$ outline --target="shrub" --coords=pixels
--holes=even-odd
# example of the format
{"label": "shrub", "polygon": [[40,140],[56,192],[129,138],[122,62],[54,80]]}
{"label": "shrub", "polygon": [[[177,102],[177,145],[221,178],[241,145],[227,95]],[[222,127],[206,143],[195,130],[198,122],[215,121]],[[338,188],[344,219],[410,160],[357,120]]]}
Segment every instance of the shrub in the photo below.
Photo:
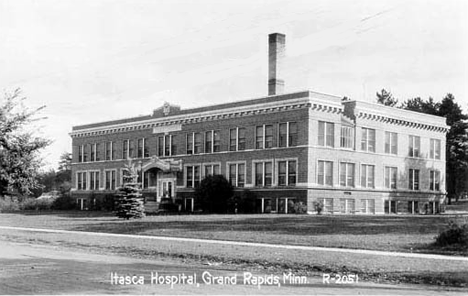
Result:
{"label": "shrub", "polygon": [[195,190],[195,196],[196,200],[201,207],[203,211],[211,213],[226,213],[228,208],[228,202],[233,195],[233,187],[227,180],[224,176],[220,175],[216,175],[212,176],[210,175],[201,181],[200,185]]}
{"label": "shrub", "polygon": [[55,210],[72,210],[76,209],[76,205],[77,206],[73,199],[68,195],[66,194],[62,194],[62,195],[55,199],[52,204],[51,208]]}
{"label": "shrub", "polygon": [[436,241],[435,244],[439,246],[446,246],[453,245],[468,246],[468,224],[465,218],[465,221],[461,221],[459,222],[451,220],[449,222],[447,228],[442,231],[439,235],[435,237]]}
{"label": "shrub", "polygon": [[20,210],[26,210],[24,211],[33,210],[37,211],[44,210],[50,210],[54,201],[53,199],[42,199],[28,198],[19,203],[19,206]]}
{"label": "shrub", "polygon": [[315,201],[314,203],[313,201],[313,206],[315,211],[316,211],[318,215],[321,215],[324,206],[322,202]]}
{"label": "shrub", "polygon": [[289,201],[288,204],[288,209],[291,209],[291,212],[297,214],[306,214],[307,212],[307,207],[303,202],[299,201],[300,202],[295,202]]}
{"label": "shrub", "polygon": [[0,213],[13,212],[18,211],[19,209],[19,205],[18,201],[14,198],[10,196],[3,196],[5,197],[0,197]]}

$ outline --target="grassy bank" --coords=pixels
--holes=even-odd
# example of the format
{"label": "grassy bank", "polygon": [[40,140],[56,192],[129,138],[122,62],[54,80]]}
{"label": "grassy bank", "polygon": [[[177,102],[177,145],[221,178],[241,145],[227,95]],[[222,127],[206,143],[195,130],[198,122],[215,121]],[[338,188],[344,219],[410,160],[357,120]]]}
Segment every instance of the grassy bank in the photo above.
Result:
{"label": "grassy bank", "polygon": [[365,249],[391,251],[435,253],[462,255],[468,255],[468,251],[435,249],[431,246],[435,236],[446,226],[449,220],[455,218],[448,216],[340,216],[278,215],[202,215],[168,216],[150,216],[140,220],[123,221],[116,218],[109,213],[89,212],[31,212],[20,214],[0,214],[0,225],[85,231],[115,233],[214,239],[282,244]]}

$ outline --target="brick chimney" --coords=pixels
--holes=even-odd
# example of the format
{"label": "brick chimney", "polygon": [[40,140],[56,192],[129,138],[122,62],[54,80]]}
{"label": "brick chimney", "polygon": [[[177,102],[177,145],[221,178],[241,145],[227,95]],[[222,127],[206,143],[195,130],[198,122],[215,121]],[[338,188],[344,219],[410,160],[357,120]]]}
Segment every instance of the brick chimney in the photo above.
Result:
{"label": "brick chimney", "polygon": [[269,63],[268,67],[269,71],[268,84],[268,95],[279,95],[284,93],[284,81],[281,76],[283,71],[283,61],[285,54],[285,35],[280,33],[269,34]]}

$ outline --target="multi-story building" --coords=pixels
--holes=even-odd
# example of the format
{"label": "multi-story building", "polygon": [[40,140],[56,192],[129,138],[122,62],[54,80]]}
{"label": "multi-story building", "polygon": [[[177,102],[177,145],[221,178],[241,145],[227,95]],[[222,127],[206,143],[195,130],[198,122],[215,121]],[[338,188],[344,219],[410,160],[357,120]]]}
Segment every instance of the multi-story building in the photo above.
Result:
{"label": "multi-story building", "polygon": [[182,210],[193,211],[195,207],[194,190],[206,175],[222,174],[231,182],[237,193],[247,189],[254,193],[258,212],[290,212],[294,203],[306,204],[308,213],[314,213],[314,202],[322,202],[326,213],[361,213],[365,214],[437,212],[445,197],[445,137],[447,126],[443,118],[360,101],[344,100],[340,97],[309,91],[282,94],[284,83],[279,77],[284,53],[284,34],[271,34],[269,40],[269,96],[191,109],[185,109],[166,103],[150,115],[73,127],[71,134],[73,145],[72,182],[72,195],[83,209],[97,200],[113,193],[122,183],[122,176],[126,173],[124,165],[130,157],[136,162],[141,174],[140,179],[148,205],[156,206],[162,197],[169,197],[181,204]]}

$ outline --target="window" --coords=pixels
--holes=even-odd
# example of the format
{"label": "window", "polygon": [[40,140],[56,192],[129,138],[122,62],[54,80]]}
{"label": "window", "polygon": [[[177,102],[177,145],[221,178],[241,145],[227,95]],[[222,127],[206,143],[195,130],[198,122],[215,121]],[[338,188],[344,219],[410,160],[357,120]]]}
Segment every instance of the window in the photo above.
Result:
{"label": "window", "polygon": [[371,199],[362,199],[361,202],[361,213],[368,214],[375,214],[375,200]]}
{"label": "window", "polygon": [[430,159],[441,159],[441,141],[437,139],[430,139]]}
{"label": "window", "polygon": [[397,133],[389,132],[385,132],[385,153],[397,155],[398,140],[397,139]]}
{"label": "window", "polygon": [[355,186],[354,182],[355,178],[355,164],[353,163],[349,163],[343,162],[341,163],[340,164],[340,186],[347,187],[353,187]]}
{"label": "window", "polygon": [[108,190],[115,190],[116,186],[116,171],[114,170],[106,170],[105,173],[105,189]]}
{"label": "window", "polygon": [[256,149],[272,148],[273,146],[273,126],[271,125],[265,125],[261,126],[257,126],[256,129]]}
{"label": "window", "polygon": [[375,152],[375,130],[373,129],[366,128],[362,128],[361,139],[361,149],[362,151]]}
{"label": "window", "polygon": [[244,187],[245,183],[245,164],[243,163],[237,163],[235,164],[230,164],[228,165],[229,171],[229,181],[232,186],[240,187]]}
{"label": "window", "polygon": [[111,158],[112,160],[116,160],[117,159],[116,146],[115,144],[114,146],[114,142],[111,142]]}
{"label": "window", "polygon": [[164,136],[158,136],[158,156],[164,156]]}
{"label": "window", "polygon": [[334,147],[334,123],[319,121],[318,138],[318,146]]}
{"label": "window", "polygon": [[288,160],[290,161],[279,161],[278,164],[278,186],[294,186],[296,183],[296,174],[297,176],[296,170],[297,170],[296,166],[297,162],[292,160]]}
{"label": "window", "polygon": [[100,143],[96,143],[95,146],[95,159],[96,161],[100,161],[101,159]]}
{"label": "window", "polygon": [[321,185],[333,186],[333,162],[329,161],[318,161],[317,178],[317,183]]}
{"label": "window", "polygon": [[220,152],[220,136],[219,131],[208,131],[206,132],[205,133],[205,153],[218,152]]}
{"label": "window", "polygon": [[334,207],[333,202],[333,198],[320,198],[317,200],[323,204],[323,212],[326,213],[333,213]]}
{"label": "window", "polygon": [[129,140],[129,148],[128,152],[129,150],[128,156],[129,158],[133,158],[135,156],[134,152],[135,154],[135,144],[134,146],[135,142],[133,140]]}
{"label": "window", "polygon": [[361,165],[361,187],[366,188],[374,188],[375,172],[375,166],[373,165],[363,165],[365,164]]}
{"label": "window", "polygon": [[126,169],[121,169],[120,174],[120,185],[122,186],[130,181],[129,178],[129,171]]}
{"label": "window", "polygon": [[230,151],[236,151],[237,149],[237,128],[232,128],[234,129],[230,129]]}
{"label": "window", "polygon": [[194,154],[193,153],[193,149],[194,139],[193,141],[194,134],[192,133],[188,133],[186,137],[186,151],[188,155]]}
{"label": "window", "polygon": [[143,146],[144,140],[145,139],[138,139],[137,142],[137,158],[142,158],[143,156],[144,144]]}
{"label": "window", "polygon": [[90,154],[91,158],[90,156],[90,161],[96,161],[96,156],[95,158],[96,154],[95,155],[96,151],[96,144],[92,143],[94,144],[90,144],[90,152],[91,152]]}
{"label": "window", "polygon": [[113,142],[111,141],[105,143],[105,160],[111,160],[113,159],[112,154],[113,150],[112,149]]}
{"label": "window", "polygon": [[256,163],[255,164],[255,186],[259,186],[270,187],[272,184],[272,162],[258,162]]}
{"label": "window", "polygon": [[83,145],[83,162],[87,162],[88,160],[88,148],[87,150],[88,145]]}
{"label": "window", "polygon": [[171,156],[173,156],[177,155],[177,142],[178,136],[176,135],[170,135],[171,139],[170,138],[171,144]]}
{"label": "window", "polygon": [[77,189],[80,190],[87,190],[87,173],[85,172],[77,172]]}
{"label": "window", "polygon": [[230,129],[230,151],[236,151],[245,150],[246,146],[246,141],[245,136],[246,132],[245,128],[232,128],[234,129]]}
{"label": "window", "polygon": [[209,132],[205,132],[205,153],[210,153],[212,152],[213,144],[213,131],[207,131]]}
{"label": "window", "polygon": [[273,126],[271,125],[266,125],[264,126],[265,130],[265,143],[264,147],[267,148],[272,148],[273,146]]}
{"label": "window", "polygon": [[158,156],[170,156],[175,155],[176,147],[174,143],[174,137],[176,136],[170,135],[162,135],[157,137],[158,143],[157,150]]}
{"label": "window", "polygon": [[220,165],[218,164],[210,164],[208,165],[204,165],[205,169],[205,177],[211,175],[219,175],[220,173]]}
{"label": "window", "polygon": [[87,188],[87,173],[83,172],[82,175],[82,188],[83,190],[87,190],[88,186]]}
{"label": "window", "polygon": [[409,156],[412,157],[419,157],[420,149],[420,137],[418,136],[411,136],[410,134],[409,139]]}
{"label": "window", "polygon": [[148,142],[146,138],[143,138],[143,157],[146,158],[150,156]]}
{"label": "window", "polygon": [[287,147],[288,134],[288,130],[287,129],[288,123],[280,123],[279,126],[278,145],[280,147]]}
{"label": "window", "polygon": [[392,189],[397,189],[397,168],[395,167],[385,167],[385,188]]}
{"label": "window", "polygon": [[289,133],[288,142],[289,147],[297,146],[298,140],[298,127],[296,122],[290,122],[288,123],[289,127],[288,132]]}
{"label": "window", "polygon": [[213,131],[213,136],[214,140],[213,147],[213,152],[219,152],[221,151],[220,147],[220,132],[218,131]]}
{"label": "window", "polygon": [[415,214],[419,212],[419,210],[418,201],[408,201],[408,212],[412,214]]}
{"label": "window", "polygon": [[200,166],[198,165],[194,165],[196,166],[187,166],[186,169],[186,187],[193,188],[195,188],[199,186],[200,182]]}
{"label": "window", "polygon": [[79,145],[78,148],[78,162],[83,162],[83,158],[84,152],[83,154],[84,147],[83,145]]}
{"label": "window", "polygon": [[415,169],[409,169],[409,189],[412,190],[419,190],[419,170]]}
{"label": "window", "polygon": [[263,149],[263,138],[264,140],[263,131],[263,126],[257,126],[256,129],[256,149]]}
{"label": "window", "polygon": [[353,149],[354,147],[354,127],[350,126],[342,126],[341,128],[340,143],[340,147],[342,148]]}
{"label": "window", "polygon": [[354,214],[355,210],[355,200],[353,199],[340,199],[340,213],[347,214]]}
{"label": "window", "polygon": [[440,191],[440,172],[435,170],[431,170],[430,173],[430,190],[435,191]]}
{"label": "window", "polygon": [[128,157],[129,141],[130,140],[124,140],[123,143],[122,155],[122,159],[127,159]]}
{"label": "window", "polygon": [[245,150],[246,148],[246,129],[244,128],[238,128],[238,150]]}
{"label": "window", "polygon": [[170,135],[165,135],[164,138],[164,155],[166,156],[170,156],[171,154],[171,148],[172,136]]}
{"label": "window", "polygon": [[100,175],[99,171],[93,171],[89,173],[90,179],[90,190],[99,190],[100,182]]}
{"label": "window", "polygon": [[194,154],[199,154],[203,152],[203,138],[202,133],[195,133],[194,136]]}

